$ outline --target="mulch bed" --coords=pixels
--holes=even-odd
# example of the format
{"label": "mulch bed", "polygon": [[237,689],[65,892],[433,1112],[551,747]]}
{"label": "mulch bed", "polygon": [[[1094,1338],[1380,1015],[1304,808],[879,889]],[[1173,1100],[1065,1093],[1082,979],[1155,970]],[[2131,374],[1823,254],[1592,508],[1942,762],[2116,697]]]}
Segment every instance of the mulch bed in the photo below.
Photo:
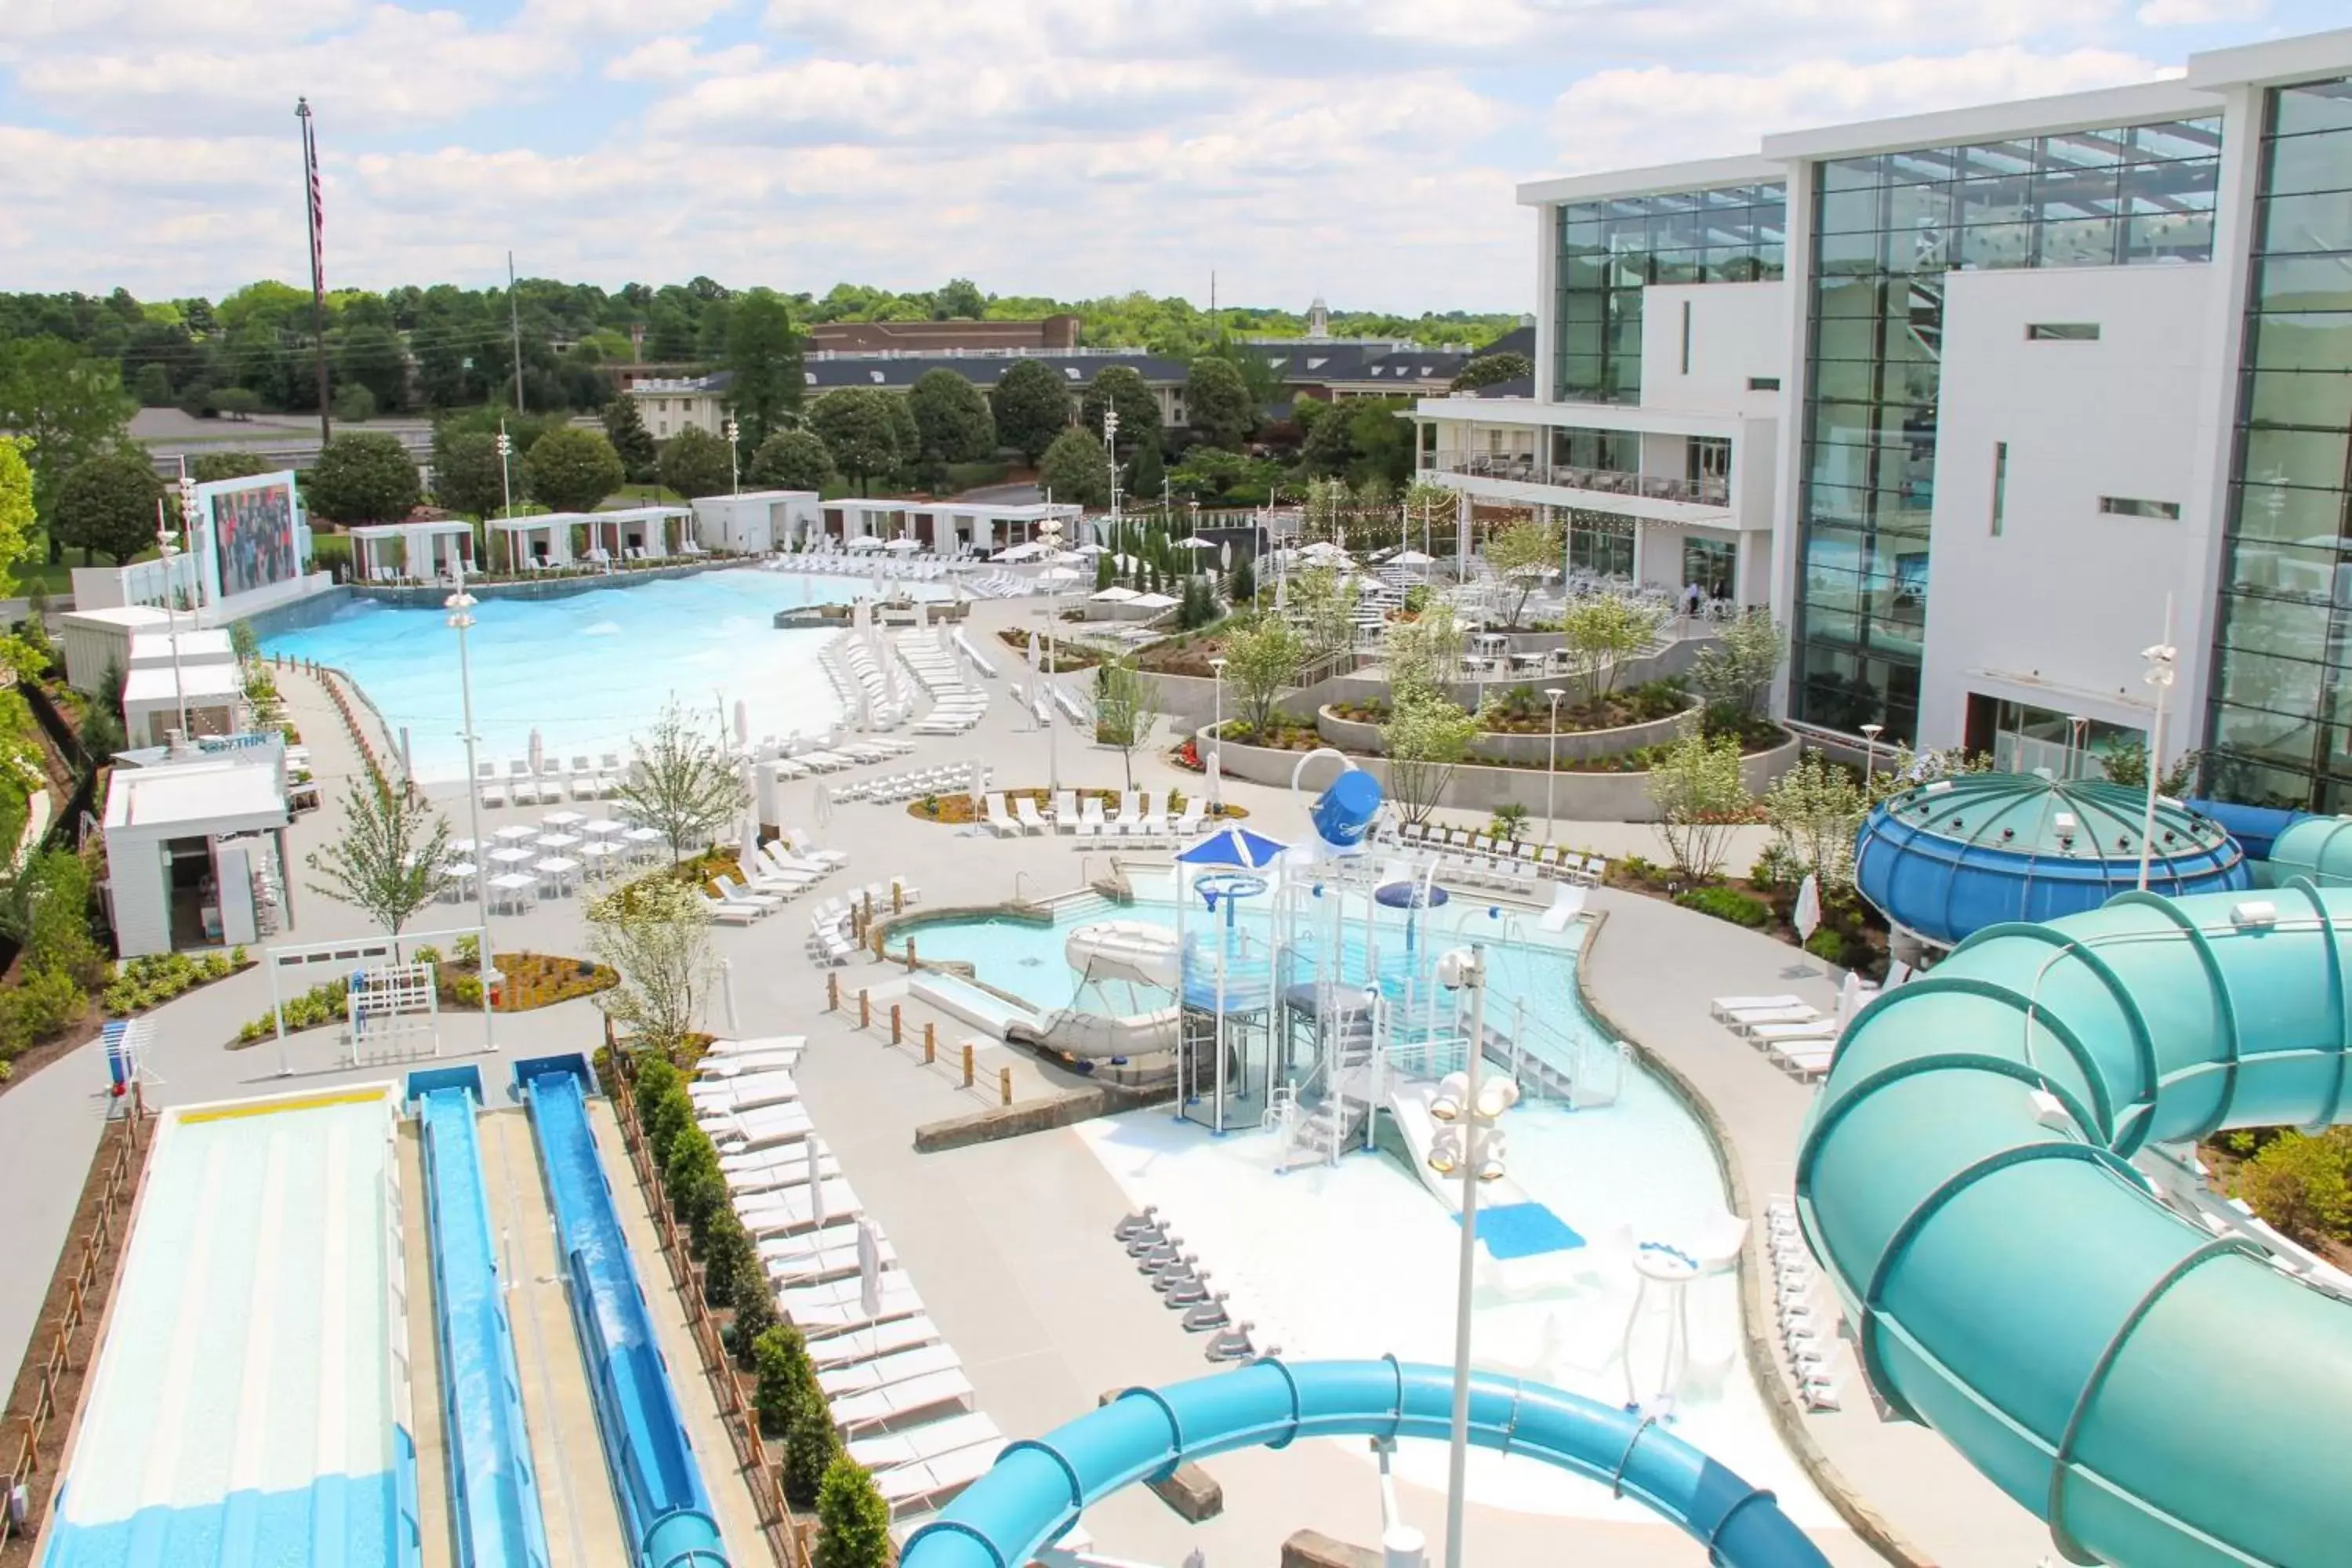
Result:
{"label": "mulch bed", "polygon": [[[53,1407],[36,1448],[36,1472],[28,1477],[0,1477],[0,1495],[10,1482],[23,1481],[31,1502],[25,1532],[0,1545],[0,1568],[28,1568],[33,1562],[34,1538],[53,1489],[95,1354],[100,1325],[125,1254],[137,1177],[136,1173],[118,1203],[114,1225],[93,1284],[83,1295],[82,1322],[70,1338],[64,1370],[52,1387]],[[0,1465],[15,1465],[26,1422],[33,1416],[40,1392],[40,1371],[68,1312],[72,1285],[98,1214],[109,1169],[121,1142],[131,1134],[131,1122],[125,1118],[109,1123],[96,1151],[78,1200],[67,1244],[57,1263],[33,1334],[0,1418]],[[142,1123],[140,1160],[152,1138],[152,1120]]]}

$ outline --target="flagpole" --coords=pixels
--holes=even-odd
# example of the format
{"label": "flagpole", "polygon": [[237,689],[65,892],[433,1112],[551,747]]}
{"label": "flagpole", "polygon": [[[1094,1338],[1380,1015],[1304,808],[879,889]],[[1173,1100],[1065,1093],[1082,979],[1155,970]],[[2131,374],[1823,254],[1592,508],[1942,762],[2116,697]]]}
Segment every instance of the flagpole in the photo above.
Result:
{"label": "flagpole", "polygon": [[311,110],[305,98],[298,98],[297,116],[300,123],[304,156],[313,297],[315,369],[321,446],[322,450],[331,437],[329,378],[325,346],[326,317],[323,274],[323,203]]}

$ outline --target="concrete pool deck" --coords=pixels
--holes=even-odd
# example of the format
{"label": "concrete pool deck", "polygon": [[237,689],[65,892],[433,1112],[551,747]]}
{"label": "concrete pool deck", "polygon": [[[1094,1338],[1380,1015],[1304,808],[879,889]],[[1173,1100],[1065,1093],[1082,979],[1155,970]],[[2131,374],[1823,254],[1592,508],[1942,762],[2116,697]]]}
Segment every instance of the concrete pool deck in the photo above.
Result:
{"label": "concrete pool deck", "polygon": [[[991,1047],[982,1053],[982,1093],[820,1010],[825,974],[802,953],[806,915],[789,908],[772,920],[716,933],[732,967],[740,1034],[808,1034],[803,1090],[811,1110],[969,1366],[985,1408],[1011,1436],[1034,1435],[1083,1412],[1108,1388],[1198,1375],[1206,1366],[1107,1238],[1123,1205],[1116,1185],[1074,1132],[1061,1131],[931,1156],[912,1152],[911,1127],[992,1104],[995,1069],[1010,1065],[1022,1097],[1051,1083],[1028,1058]],[[1706,1100],[1738,1155],[1744,1213],[1789,1188],[1796,1131],[1812,1091],[1789,1079],[1706,1017],[1710,995],[1795,990],[1826,1004],[1834,989],[1822,966],[1792,948],[1641,896],[1601,890],[1591,903],[1607,916],[1583,968],[1595,1002]],[[1959,1568],[2031,1563],[2051,1551],[2043,1527],[1990,1486],[1932,1432],[1883,1423],[1852,1381],[1845,1412],[1800,1421],[1853,1492],[1925,1557]],[[0,1272],[0,1359],[21,1357],[105,1110],[103,1059],[94,1042],[0,1093],[0,1173],[15,1200],[0,1218],[0,1252],[27,1266]],[[1377,1521],[1366,1461],[1319,1445],[1291,1454],[1242,1453],[1212,1462],[1228,1494],[1225,1519],[1194,1531],[1139,1490],[1088,1516],[1105,1550],[1179,1560],[1196,1544],[1214,1562],[1270,1555],[1284,1535],[1304,1525],[1369,1543]],[[786,787],[786,816],[851,856],[850,870],[818,893],[903,874],[921,887],[926,905],[987,904],[1072,890],[1108,870],[1110,852],[1060,837],[997,840],[911,821],[901,805],[839,805],[821,826],[808,784]],[[268,982],[257,970],[158,1008],[150,1103],[182,1103],[280,1089],[275,1046],[224,1050],[237,1024],[268,1009]],[[1497,1561],[1554,1560],[1566,1545],[1604,1563],[1701,1562],[1670,1530],[1478,1515],[1472,1534]],[[969,735],[919,740],[907,765],[991,760],[1002,786],[1046,783],[1045,737],[1003,696],[1005,679],[1027,679],[1006,658],[987,719]],[[332,838],[341,782],[357,763],[332,709],[307,677],[279,678],[320,771],[326,808],[299,817],[290,834],[295,862]],[[496,1021],[502,1056],[590,1050],[602,1036],[592,1005],[577,1003]],[[494,923],[500,950],[583,951],[579,901],[567,898]],[[365,932],[366,917],[312,890],[298,870],[291,942]],[[385,1079],[397,1068],[335,1068],[332,1031],[297,1036],[289,1052],[301,1086]],[[1558,841],[1612,857],[1664,854],[1646,825],[1559,823]],[[1065,727],[1057,737],[1064,785],[1118,785],[1121,759]],[[1228,781],[1224,797],[1258,814],[1253,826],[1284,837],[1301,829],[1285,792]],[[846,990],[873,986],[879,1009],[904,988],[904,973],[861,961],[838,973]],[[1134,758],[1138,787],[1201,789],[1156,747]],[[1034,623],[1033,601],[976,604],[970,636]],[[461,1060],[482,1046],[479,1016],[444,1016],[444,1052]],[[1859,1537],[1827,1531],[1822,1548],[1840,1564],[1880,1560]],[[471,923],[471,905],[437,904],[420,920],[426,928]],[[700,1392],[690,1351],[672,1359],[683,1396]],[[1414,1492],[1407,1512],[1425,1527],[1438,1518],[1438,1499]],[[483,814],[484,831],[542,815],[527,807]],[[657,1307],[668,1296],[650,1254],[638,1266]],[[940,1018],[942,1054],[971,1031]],[[1736,864],[1755,853],[1762,830],[1742,829]],[[453,837],[469,833],[462,801],[450,801]],[[504,1063],[483,1060],[486,1081],[503,1081]],[[907,1003],[914,1038],[926,1014]]]}

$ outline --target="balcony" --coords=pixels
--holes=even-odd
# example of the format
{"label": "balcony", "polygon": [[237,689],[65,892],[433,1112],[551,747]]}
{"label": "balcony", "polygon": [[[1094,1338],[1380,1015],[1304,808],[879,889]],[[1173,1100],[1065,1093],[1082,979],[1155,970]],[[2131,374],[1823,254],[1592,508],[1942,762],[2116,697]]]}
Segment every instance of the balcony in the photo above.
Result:
{"label": "balcony", "polygon": [[1526,454],[1440,453],[1425,471],[1455,474],[1516,483],[1567,489],[1602,497],[1612,496],[1727,510],[1730,506],[1728,479],[1717,476],[1697,479],[1560,465],[1547,465]]}

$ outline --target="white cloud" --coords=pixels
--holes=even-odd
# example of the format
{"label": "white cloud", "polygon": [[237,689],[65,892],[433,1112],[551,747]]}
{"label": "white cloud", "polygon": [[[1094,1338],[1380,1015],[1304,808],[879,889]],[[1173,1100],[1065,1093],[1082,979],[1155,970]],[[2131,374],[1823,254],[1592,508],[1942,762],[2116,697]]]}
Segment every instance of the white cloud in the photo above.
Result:
{"label": "white cloud", "polygon": [[1909,56],[1862,66],[1821,59],[1766,74],[1677,70],[1664,67],[1602,71],[1579,81],[1554,100],[1549,121],[1560,172],[1643,166],[1696,158],[1755,153],[1761,136],[1793,130],[2148,80],[2161,73],[2156,63],[2129,55],[2089,48],[2042,56],[2014,46],[1941,57]]}
{"label": "white cloud", "polygon": [[607,79],[674,85],[709,76],[745,74],[761,67],[766,56],[757,45],[744,44],[706,53],[699,49],[695,37],[673,35],[651,39],[604,66],[603,73]]}
{"label": "white cloud", "polygon": [[2153,27],[2203,26],[2221,22],[2259,18],[2269,10],[2267,0],[2149,0],[2135,12],[2135,19],[2142,26]]}

